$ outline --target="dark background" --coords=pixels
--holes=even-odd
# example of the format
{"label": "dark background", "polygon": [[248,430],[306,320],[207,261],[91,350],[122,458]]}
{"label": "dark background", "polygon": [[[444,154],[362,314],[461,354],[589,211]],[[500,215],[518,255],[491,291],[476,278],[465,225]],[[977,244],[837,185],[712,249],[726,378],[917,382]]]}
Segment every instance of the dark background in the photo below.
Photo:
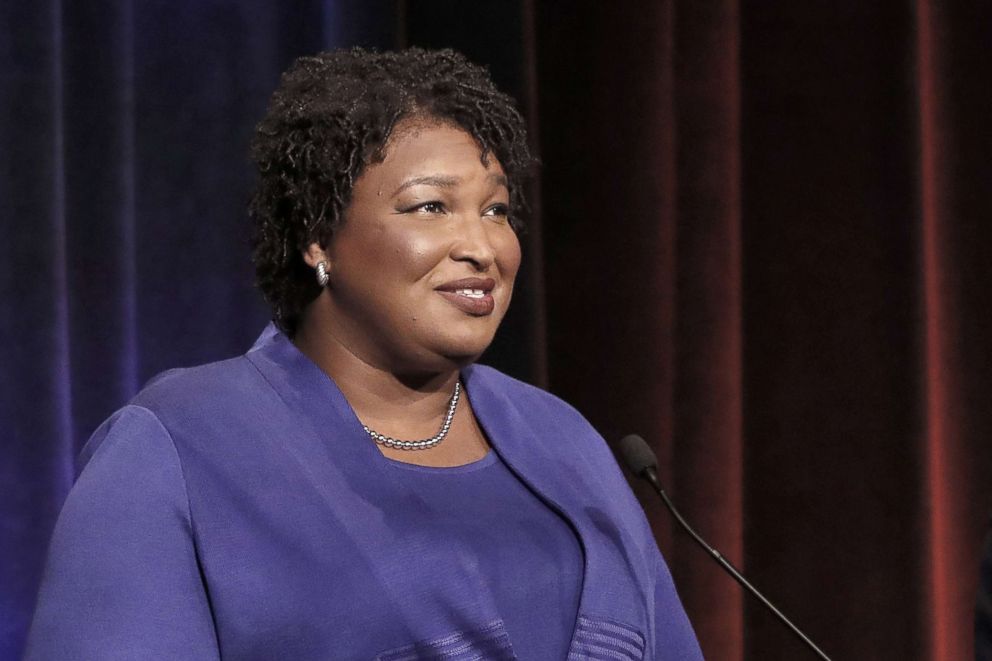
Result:
{"label": "dark background", "polygon": [[[268,317],[252,283],[245,209],[253,178],[247,144],[282,70],[298,55],[339,46],[450,46],[489,66],[496,81],[519,100],[544,165],[531,192],[535,214],[525,239],[525,267],[513,310],[486,361],[575,403],[611,442],[634,430],[648,438],[661,457],[663,479],[688,518],[835,659],[969,659],[978,552],[992,502],[989,256],[992,160],[992,4],[965,0],[863,3],[706,0],[607,2],[329,0],[291,3],[227,0],[0,2],[0,545],[0,659],[19,656],[55,518],[74,476],[74,456],[94,428],[156,372],[244,352]],[[653,499],[646,507],[709,660],[806,658],[792,638],[672,526]]]}

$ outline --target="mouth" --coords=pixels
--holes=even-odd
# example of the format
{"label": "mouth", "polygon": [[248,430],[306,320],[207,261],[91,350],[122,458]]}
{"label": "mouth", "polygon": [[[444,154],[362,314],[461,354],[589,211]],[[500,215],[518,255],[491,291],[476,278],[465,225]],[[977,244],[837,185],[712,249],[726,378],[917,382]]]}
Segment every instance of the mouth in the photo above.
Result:
{"label": "mouth", "polygon": [[495,304],[492,292],[496,284],[493,278],[466,278],[460,280],[452,281],[439,286],[435,290],[450,303],[462,311],[472,316],[486,316],[494,312]]}

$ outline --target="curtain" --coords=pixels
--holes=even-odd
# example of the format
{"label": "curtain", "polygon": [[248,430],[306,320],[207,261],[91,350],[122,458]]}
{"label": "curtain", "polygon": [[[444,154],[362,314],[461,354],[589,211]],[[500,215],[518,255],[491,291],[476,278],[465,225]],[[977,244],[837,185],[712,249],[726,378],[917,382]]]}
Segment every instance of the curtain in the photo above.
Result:
{"label": "curtain", "polygon": [[321,22],[271,3],[130,2],[61,3],[0,3],[0,141],[4,173],[0,180],[3,262],[0,325],[0,419],[3,425],[3,459],[0,463],[2,546],[0,553],[0,659],[19,658],[55,517],[74,477],[76,454],[95,427],[159,370],[223,358],[245,350],[267,320],[267,311],[252,288],[245,210],[252,174],[247,159],[247,140],[281,71],[298,50],[317,50],[322,44]]}
{"label": "curtain", "polygon": [[[612,441],[634,430],[650,438],[662,459],[662,475],[676,501],[700,531],[834,658],[969,659],[979,549],[992,495],[988,474],[992,460],[983,395],[989,386],[988,347],[988,201],[989,73],[990,7],[973,3],[742,3],[727,1],[630,4],[537,4],[550,388],[576,404]],[[646,491],[642,492],[708,658],[806,658],[780,623],[741,593],[685,536],[673,531]]]}
{"label": "curtain", "polygon": [[[279,74],[296,55],[347,45],[454,47],[490,68],[499,85],[519,99],[542,159],[515,304],[485,362],[550,389],[578,407],[612,443],[631,431],[643,435],[660,455],[662,480],[690,522],[834,658],[969,659],[979,549],[992,503],[989,370],[989,182],[992,7],[958,0],[854,4],[667,0],[649,3],[355,0],[292,2],[64,2],[0,3],[0,252],[0,419],[4,430],[0,473],[0,658],[17,658],[30,617],[49,533],[75,473],[74,455],[97,424],[160,370],[223,358],[246,350],[268,315],[251,283],[245,208],[253,180],[246,147]],[[797,642],[678,531],[648,490],[636,484],[708,659],[805,658]]]}

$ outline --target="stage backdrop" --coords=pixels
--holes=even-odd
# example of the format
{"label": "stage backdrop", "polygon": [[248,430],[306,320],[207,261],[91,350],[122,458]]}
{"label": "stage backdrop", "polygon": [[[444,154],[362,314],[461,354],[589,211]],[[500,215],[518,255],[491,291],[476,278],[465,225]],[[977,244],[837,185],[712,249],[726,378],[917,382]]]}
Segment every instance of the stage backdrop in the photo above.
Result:
{"label": "stage backdrop", "polygon": [[[342,46],[453,46],[491,69],[499,84],[519,98],[544,164],[531,192],[534,202],[520,291],[501,337],[484,360],[571,400],[612,442],[630,431],[645,435],[661,456],[663,477],[687,516],[835,659],[961,660],[969,658],[978,548],[992,503],[990,296],[992,105],[992,5],[963,0],[859,3],[665,0],[658,2],[397,1],[17,2],[0,1],[0,423],[3,429],[0,468],[0,659],[19,657],[53,522],[73,479],[75,455],[92,429],[159,370],[231,356],[247,348],[268,317],[251,283],[245,208],[252,182],[246,146],[280,73],[296,55]],[[792,638],[697,550],[638,485],[708,659],[806,658]]]}

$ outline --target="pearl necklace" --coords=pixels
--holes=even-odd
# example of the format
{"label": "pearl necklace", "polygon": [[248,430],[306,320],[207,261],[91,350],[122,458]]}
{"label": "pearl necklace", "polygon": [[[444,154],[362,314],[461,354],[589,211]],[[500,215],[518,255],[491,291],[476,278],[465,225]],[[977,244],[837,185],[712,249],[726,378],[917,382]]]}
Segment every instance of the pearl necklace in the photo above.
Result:
{"label": "pearl necklace", "polygon": [[378,444],[391,448],[406,450],[419,450],[432,448],[440,443],[447,436],[460,396],[460,382],[456,382],[453,394],[450,400],[445,418],[438,433],[429,438],[417,441],[408,441],[398,440],[370,429],[367,425],[363,425],[364,430]]}

